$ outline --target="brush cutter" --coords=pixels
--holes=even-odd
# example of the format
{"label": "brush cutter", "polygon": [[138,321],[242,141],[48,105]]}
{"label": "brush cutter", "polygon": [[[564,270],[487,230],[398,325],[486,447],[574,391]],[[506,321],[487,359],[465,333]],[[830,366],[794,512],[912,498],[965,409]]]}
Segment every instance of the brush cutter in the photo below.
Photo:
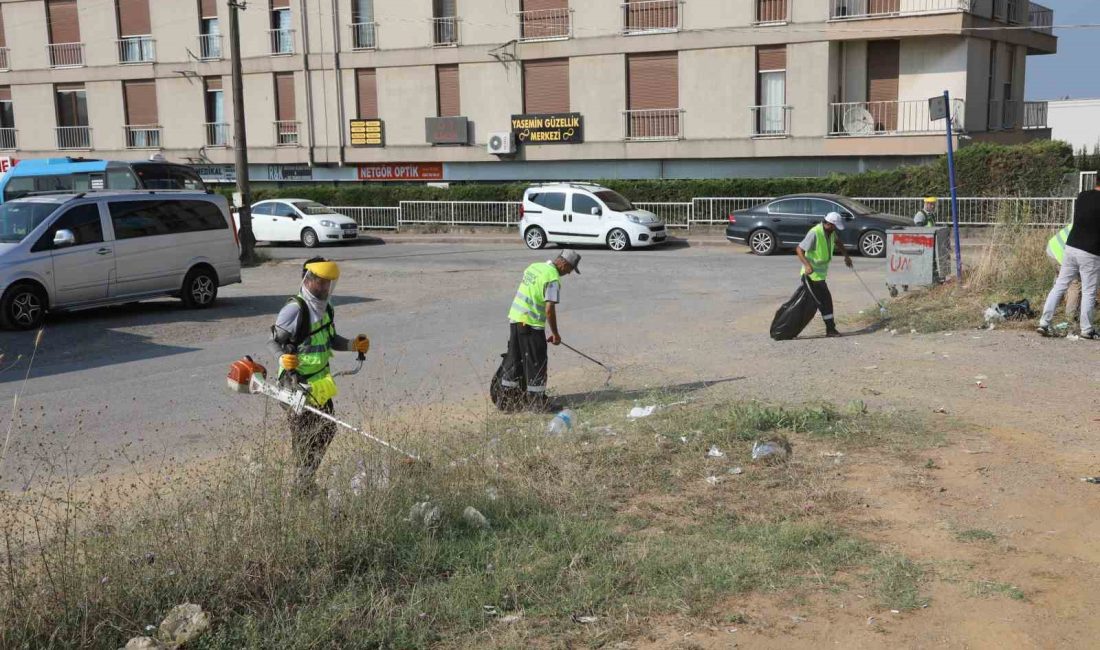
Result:
{"label": "brush cutter", "polygon": [[[405,451],[386,441],[340,420],[308,403],[310,397],[308,384],[297,380],[274,382],[267,381],[267,372],[265,367],[253,361],[249,355],[231,364],[227,379],[228,386],[233,392],[252,394],[262,394],[284,405],[296,414],[308,412],[361,435],[371,441],[398,453],[411,461],[420,461],[419,456]],[[333,377],[356,375],[362,368],[365,358],[364,353],[359,353],[355,370],[334,373]],[[283,377],[292,378],[291,372]]]}
{"label": "brush cutter", "polygon": [[883,302],[876,297],[869,287],[863,280],[853,266],[852,270],[863,287],[872,299],[879,307],[880,316],[883,318],[887,318],[887,310]]}
{"label": "brush cutter", "polygon": [[607,378],[605,382],[605,386],[610,385],[613,373],[612,368],[573,347],[566,343],[562,342],[561,345],[567,348],[587,360],[603,368],[608,374]]}

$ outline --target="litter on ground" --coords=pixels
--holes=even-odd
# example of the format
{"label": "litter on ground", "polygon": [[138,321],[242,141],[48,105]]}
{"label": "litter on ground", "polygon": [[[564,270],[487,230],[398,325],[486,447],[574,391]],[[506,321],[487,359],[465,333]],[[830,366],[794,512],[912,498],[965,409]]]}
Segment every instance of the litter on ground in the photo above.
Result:
{"label": "litter on ground", "polygon": [[719,449],[716,445],[712,445],[708,450],[705,457],[712,458],[722,458],[727,455]]}
{"label": "litter on ground", "polygon": [[657,409],[656,404],[643,407],[637,406],[632,408],[628,414],[628,419],[638,419],[651,416]]}

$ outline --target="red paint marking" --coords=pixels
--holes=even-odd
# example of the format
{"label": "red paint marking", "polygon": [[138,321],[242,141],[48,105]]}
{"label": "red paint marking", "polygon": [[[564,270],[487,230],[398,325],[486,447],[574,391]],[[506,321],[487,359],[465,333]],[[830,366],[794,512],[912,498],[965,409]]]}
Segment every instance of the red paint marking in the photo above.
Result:
{"label": "red paint marking", "polygon": [[890,271],[895,272],[904,271],[909,269],[911,265],[911,259],[907,257],[900,257],[895,255],[890,257],[889,263]]}
{"label": "red paint marking", "polygon": [[930,235],[904,234],[891,234],[894,245],[900,245],[911,244],[930,248],[934,247],[935,241],[934,236]]}

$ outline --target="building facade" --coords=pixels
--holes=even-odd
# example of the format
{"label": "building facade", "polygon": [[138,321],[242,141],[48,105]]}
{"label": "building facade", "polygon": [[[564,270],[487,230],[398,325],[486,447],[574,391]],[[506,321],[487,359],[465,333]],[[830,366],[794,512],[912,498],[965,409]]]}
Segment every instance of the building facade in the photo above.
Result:
{"label": "building facade", "polygon": [[1100,147],[1100,98],[1053,100],[1049,102],[1049,125],[1052,131],[1052,137],[1067,142],[1077,151],[1085,149],[1091,153],[1096,148]]}
{"label": "building facade", "polygon": [[[1047,136],[1045,103],[1024,101],[1026,57],[1056,52],[1052,11],[1027,0],[249,0],[240,17],[248,146],[254,178],[276,180],[480,180],[815,175],[920,161],[945,152],[944,120],[932,119],[928,98],[948,90],[961,144],[979,140],[1013,142]],[[0,0],[0,146],[10,158],[74,155],[133,160],[158,151],[168,159],[202,166],[214,178],[230,172],[233,136],[227,0]]]}

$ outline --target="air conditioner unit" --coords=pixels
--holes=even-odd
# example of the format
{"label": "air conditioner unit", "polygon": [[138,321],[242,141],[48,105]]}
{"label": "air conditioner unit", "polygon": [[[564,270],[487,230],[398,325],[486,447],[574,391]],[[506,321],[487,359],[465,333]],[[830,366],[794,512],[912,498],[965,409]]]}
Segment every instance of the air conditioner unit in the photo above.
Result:
{"label": "air conditioner unit", "polygon": [[488,153],[498,155],[507,155],[516,153],[515,139],[511,132],[498,132],[489,134],[487,149]]}

